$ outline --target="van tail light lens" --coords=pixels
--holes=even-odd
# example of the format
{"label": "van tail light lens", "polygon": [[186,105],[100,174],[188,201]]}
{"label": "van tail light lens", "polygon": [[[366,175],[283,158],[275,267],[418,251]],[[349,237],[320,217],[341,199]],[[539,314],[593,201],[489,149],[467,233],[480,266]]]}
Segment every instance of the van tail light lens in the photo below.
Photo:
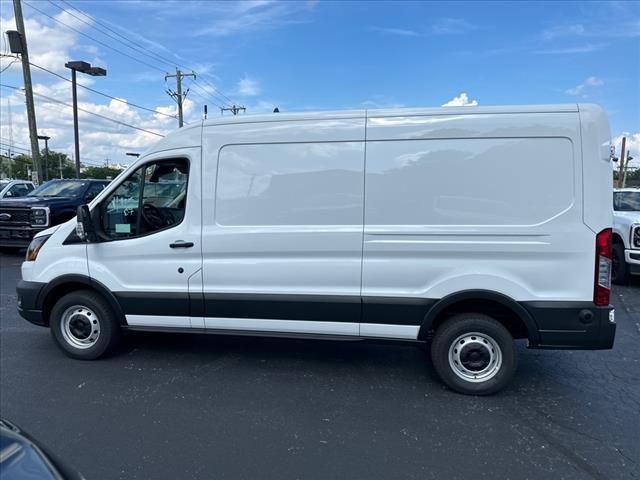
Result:
{"label": "van tail light lens", "polygon": [[596,237],[595,277],[594,282],[594,303],[598,306],[608,306],[610,302],[612,262],[612,229],[608,228],[601,231]]}

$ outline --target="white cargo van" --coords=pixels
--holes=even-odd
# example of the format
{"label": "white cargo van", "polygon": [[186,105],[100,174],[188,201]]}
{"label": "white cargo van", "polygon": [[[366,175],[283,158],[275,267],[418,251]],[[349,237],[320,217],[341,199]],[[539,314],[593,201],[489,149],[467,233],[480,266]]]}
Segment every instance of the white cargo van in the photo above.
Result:
{"label": "white cargo van", "polygon": [[71,357],[94,360],[113,348],[124,330],[292,336],[333,339],[383,339],[413,342],[430,341],[434,368],[445,383],[460,392],[485,395],[501,389],[517,369],[514,339],[526,339],[530,348],[610,349],[614,343],[615,325],[610,296],[612,199],[609,126],[604,112],[595,105],[566,105],[379,110],[245,116],[207,120],[168,135],[115,180],[73,220],[38,234],[29,248],[18,288],[20,314],[30,322],[50,327],[59,346]]}

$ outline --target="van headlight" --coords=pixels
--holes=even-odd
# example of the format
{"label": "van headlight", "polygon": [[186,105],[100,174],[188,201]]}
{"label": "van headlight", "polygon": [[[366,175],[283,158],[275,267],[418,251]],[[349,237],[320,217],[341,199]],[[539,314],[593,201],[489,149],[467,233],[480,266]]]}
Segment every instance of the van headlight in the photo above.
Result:
{"label": "van headlight", "polygon": [[26,261],[35,261],[37,257],[39,252],[48,239],[52,236],[50,235],[42,235],[37,237],[33,238],[27,250],[26,257]]}
{"label": "van headlight", "polygon": [[38,227],[43,227],[48,226],[49,222],[49,207],[32,207],[30,215],[30,220],[31,226]]}

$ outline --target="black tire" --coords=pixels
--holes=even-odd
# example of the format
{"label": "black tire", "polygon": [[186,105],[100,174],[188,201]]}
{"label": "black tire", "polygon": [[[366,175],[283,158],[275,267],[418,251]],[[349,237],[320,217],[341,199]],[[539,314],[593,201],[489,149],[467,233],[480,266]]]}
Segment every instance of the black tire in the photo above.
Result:
{"label": "black tire", "polygon": [[[434,367],[441,380],[450,388],[460,393],[472,395],[489,395],[497,392],[504,388],[512,379],[516,371],[517,361],[514,341],[511,335],[505,327],[497,321],[487,315],[476,313],[466,313],[453,316],[444,323],[436,330],[431,347],[431,356]],[[480,369],[484,361],[487,365],[487,379],[474,381],[463,378],[465,374],[473,373],[473,369]],[[471,370],[465,368],[452,356],[450,362],[450,352],[460,353],[460,360],[466,359]],[[463,345],[465,339],[459,339],[466,334],[470,336],[466,347],[456,349],[454,345]],[[460,365],[459,374],[454,370],[453,364]],[[491,342],[499,348],[498,352],[500,361]],[[479,334],[477,337],[471,334]]]}
{"label": "black tire", "polygon": [[[92,360],[102,357],[112,351],[119,342],[121,337],[120,325],[112,309],[103,297],[95,292],[87,290],[79,290],[63,296],[53,307],[50,317],[50,327],[52,335],[57,344],[66,355],[75,359]],[[63,326],[63,317],[72,319],[67,324],[71,326],[67,329]],[[77,345],[83,341],[87,344],[83,347]],[[81,338],[84,334],[88,335],[86,339]]]}
{"label": "black tire", "polygon": [[616,284],[627,284],[629,281],[629,268],[626,262],[625,258],[624,245],[620,243],[614,243],[612,253],[613,257],[612,262],[612,282]]}

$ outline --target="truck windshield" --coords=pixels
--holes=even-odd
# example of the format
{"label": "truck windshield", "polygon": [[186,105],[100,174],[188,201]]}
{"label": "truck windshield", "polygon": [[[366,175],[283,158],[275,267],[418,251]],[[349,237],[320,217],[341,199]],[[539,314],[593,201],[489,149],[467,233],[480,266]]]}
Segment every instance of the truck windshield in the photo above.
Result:
{"label": "truck windshield", "polygon": [[47,197],[75,197],[80,195],[86,188],[87,182],[53,180],[45,183],[28,194],[28,196]]}
{"label": "truck windshield", "polygon": [[640,190],[636,192],[614,192],[614,211],[640,211]]}

